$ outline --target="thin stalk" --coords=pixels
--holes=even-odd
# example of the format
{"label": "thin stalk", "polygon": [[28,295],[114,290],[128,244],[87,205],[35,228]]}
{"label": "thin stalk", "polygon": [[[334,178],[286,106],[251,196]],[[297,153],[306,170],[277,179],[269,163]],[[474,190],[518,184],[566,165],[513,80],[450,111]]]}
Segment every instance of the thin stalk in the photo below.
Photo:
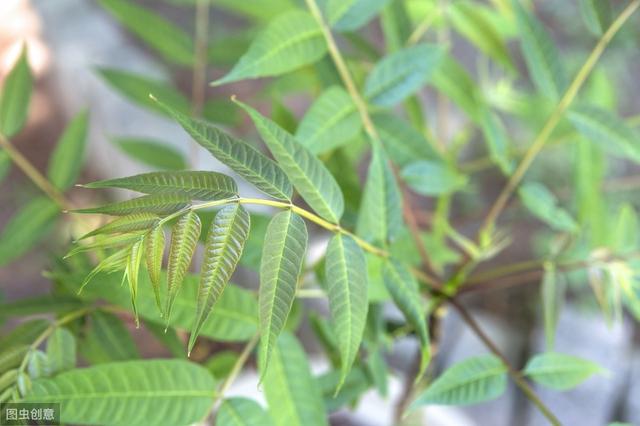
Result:
{"label": "thin stalk", "polygon": [[67,201],[62,193],[55,187],[51,184],[49,180],[45,177],[15,148],[3,134],[0,134],[0,147],[5,150],[11,159],[36,186],[40,189],[63,210],[71,210],[71,204]]}
{"label": "thin stalk", "polygon": [[[201,116],[205,99],[207,59],[209,19],[209,9],[211,0],[197,0],[195,10],[195,32],[194,36],[195,40],[194,63],[192,80],[191,107],[192,114],[195,116]],[[190,153],[190,161],[193,166],[197,161],[198,145],[192,141]]]}
{"label": "thin stalk", "polygon": [[497,219],[505,207],[509,199],[523,178],[530,166],[544,146],[566,111],[573,101],[598,61],[604,51],[614,37],[628,19],[640,6],[640,0],[633,0],[620,14],[600,39],[575,77],[567,90],[527,152],[517,168],[492,206],[480,230],[479,235],[489,232],[493,227]]}
{"label": "thin stalk", "polygon": [[524,394],[540,411],[552,425],[557,426],[561,425],[559,420],[541,400],[523,377],[520,372],[516,370],[495,344],[480,327],[479,325],[466,309],[454,299],[450,299],[449,302],[458,312],[464,321],[491,352],[500,359],[507,369],[509,375]]}
{"label": "thin stalk", "polygon": [[442,12],[442,11],[439,7],[437,10],[430,14],[425,17],[414,30],[409,37],[407,41],[407,45],[413,45],[419,42]]}

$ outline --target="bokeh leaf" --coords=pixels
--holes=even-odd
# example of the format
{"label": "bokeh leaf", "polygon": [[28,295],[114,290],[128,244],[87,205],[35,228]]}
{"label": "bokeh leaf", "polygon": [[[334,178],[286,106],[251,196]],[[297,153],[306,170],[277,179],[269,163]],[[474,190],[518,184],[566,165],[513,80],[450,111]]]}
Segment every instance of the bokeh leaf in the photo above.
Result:
{"label": "bokeh leaf", "polygon": [[63,327],[57,327],[47,341],[46,351],[49,363],[50,371],[53,375],[74,368],[76,364],[76,341],[74,335],[67,329]]}
{"label": "bokeh leaf", "polygon": [[0,94],[0,133],[7,138],[14,136],[22,129],[27,119],[30,99],[31,98],[33,78],[29,66],[27,54],[27,47],[24,46],[21,54],[6,78]]}
{"label": "bokeh leaf", "polygon": [[[141,358],[138,349],[129,331],[120,318],[115,315],[108,312],[97,311],[90,314],[90,327],[87,332],[85,339],[81,341],[79,348],[83,358],[87,359],[91,364],[97,364]],[[130,307],[130,299],[128,295],[128,291],[124,290],[128,307]]]}
{"label": "bokeh leaf", "polygon": [[84,153],[87,140],[88,122],[89,116],[87,110],[78,114],[68,125],[58,142],[50,160],[47,174],[52,184],[60,190],[66,190],[74,184],[79,174],[83,164]]}
{"label": "bokeh leaf", "polygon": [[559,206],[557,198],[546,187],[539,183],[535,182],[526,182],[520,189],[518,193],[523,204],[530,212],[553,228],[559,231],[574,232],[578,229],[578,225],[568,212]]}
{"label": "bokeh leaf", "polygon": [[255,401],[247,398],[236,397],[225,399],[221,404],[216,417],[216,425],[221,426],[269,426],[273,425],[270,415]]}
{"label": "bokeh leaf", "polygon": [[413,190],[422,195],[433,196],[454,192],[462,188],[467,184],[468,180],[466,176],[461,174],[452,167],[443,162],[429,161],[415,161],[403,168],[401,174],[405,181]]}
{"label": "bokeh leaf", "polygon": [[601,367],[594,363],[574,356],[552,352],[547,352],[533,357],[528,362],[523,372],[527,376],[537,383],[549,388],[556,390],[568,390],[578,385],[594,374],[604,371]]}
{"label": "bokeh leaf", "polygon": [[326,13],[329,24],[335,29],[339,31],[354,31],[367,23],[385,7],[389,0],[328,0],[326,3]]}
{"label": "bokeh leaf", "polygon": [[114,144],[131,158],[144,164],[158,169],[167,170],[182,170],[187,168],[187,162],[182,153],[164,143],[146,138],[139,138],[130,137],[126,138],[118,138],[112,139],[112,143]]}
{"label": "bokeh leaf", "polygon": [[251,78],[280,75],[319,60],[326,53],[326,46],[319,25],[309,13],[301,10],[293,10],[282,14],[269,23],[250,45],[249,49],[227,75],[215,81],[214,86]]}
{"label": "bokeh leaf", "polygon": [[610,0],[580,0],[580,9],[584,20],[590,30],[594,33],[600,35],[604,33],[608,29],[612,19]]}
{"label": "bokeh leaf", "polygon": [[293,304],[306,253],[308,236],[306,226],[302,218],[288,209],[275,215],[269,224],[264,241],[260,271],[259,308],[260,328],[261,335],[260,358],[264,364],[261,368],[263,376],[267,369],[272,350],[287,320]]}

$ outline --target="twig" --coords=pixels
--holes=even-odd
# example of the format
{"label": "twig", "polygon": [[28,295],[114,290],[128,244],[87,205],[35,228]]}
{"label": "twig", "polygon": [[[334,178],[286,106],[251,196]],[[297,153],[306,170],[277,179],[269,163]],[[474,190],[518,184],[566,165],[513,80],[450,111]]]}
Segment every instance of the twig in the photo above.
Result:
{"label": "twig", "polygon": [[511,364],[505,356],[491,339],[484,332],[466,309],[454,299],[450,299],[449,302],[458,312],[464,321],[491,352],[500,359],[507,369],[507,372],[524,394],[540,411],[549,421],[552,425],[557,426],[561,425],[560,421],[540,399],[522,376]]}

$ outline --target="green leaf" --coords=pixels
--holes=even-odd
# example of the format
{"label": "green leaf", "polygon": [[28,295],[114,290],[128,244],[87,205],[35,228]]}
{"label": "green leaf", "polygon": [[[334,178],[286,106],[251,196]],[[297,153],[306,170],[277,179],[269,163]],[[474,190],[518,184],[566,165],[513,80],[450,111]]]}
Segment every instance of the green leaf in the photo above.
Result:
{"label": "green leaf", "polygon": [[130,31],[163,56],[165,60],[181,65],[190,66],[193,62],[193,55],[194,49],[192,40],[183,30],[162,17],[129,1],[123,0],[100,0],[99,3]]}
{"label": "green leaf", "polygon": [[487,17],[487,12],[492,11],[489,7],[470,1],[458,1],[452,3],[447,9],[447,16],[455,30],[486,54],[509,70],[514,69],[506,44],[497,28],[494,25]]}
{"label": "green leaf", "polygon": [[344,200],[340,188],[333,177],[319,159],[275,123],[262,115],[254,109],[242,103],[237,102],[249,114],[263,139],[278,162],[304,200],[322,217],[335,223],[339,221],[344,210]]}
{"label": "green leaf", "polygon": [[49,363],[50,370],[52,374],[56,374],[74,368],[76,364],[76,342],[72,333],[64,327],[57,327],[51,336],[47,341],[47,346],[46,351]]}
{"label": "green leaf", "polygon": [[30,200],[28,204],[23,207],[11,218],[5,226],[0,235],[0,266],[5,265],[18,258],[27,252],[49,233],[59,212],[58,207],[54,202],[43,196],[38,196]]}
{"label": "green leaf", "polygon": [[120,202],[107,204],[99,207],[75,210],[74,213],[103,214],[117,216],[123,216],[141,212],[154,213],[158,215],[168,215],[183,209],[188,206],[191,201],[189,197],[183,194],[166,194],[160,193],[140,197]]}
{"label": "green leaf", "polygon": [[634,207],[630,203],[625,203],[620,208],[616,217],[614,231],[612,237],[612,246],[620,253],[631,253],[638,247],[638,237],[639,221]]}
{"label": "green leaf", "polygon": [[426,322],[427,310],[422,301],[418,284],[408,268],[402,263],[395,259],[391,259],[385,263],[383,271],[384,283],[386,288],[392,297],[395,304],[403,313],[409,324],[412,325],[420,341],[421,349],[421,361],[419,373],[416,378],[421,377],[425,370],[431,357],[429,336]]}
{"label": "green leaf", "polygon": [[188,269],[198,241],[201,229],[201,223],[199,218],[195,212],[191,211],[181,216],[172,229],[172,236],[168,264],[168,283],[167,301],[165,311],[167,326],[169,323],[172,309],[176,297],[181,287]]}
{"label": "green leaf", "polygon": [[580,0],[580,7],[582,16],[590,31],[598,35],[602,34],[608,29],[612,19],[611,12],[611,5],[609,0]]}
{"label": "green leaf", "polygon": [[129,284],[129,288],[136,326],[139,327],[139,319],[136,302],[137,298],[139,272],[143,254],[144,246],[143,238],[142,238],[132,244],[129,250],[129,253],[125,269],[125,275]]}
{"label": "green leaf", "polygon": [[506,131],[498,116],[489,111],[485,111],[482,115],[481,121],[482,131],[487,144],[490,156],[492,160],[500,169],[505,175],[509,176],[513,171],[514,167],[509,157],[509,142]]}
{"label": "green leaf", "polygon": [[11,159],[8,154],[4,150],[0,150],[0,183],[2,182],[8,173],[11,167]]}
{"label": "green leaf", "polygon": [[110,273],[112,272],[124,270],[126,267],[130,252],[130,246],[125,248],[121,249],[105,258],[87,275],[79,289],[77,294],[80,295],[84,289],[96,275],[102,272]]}
{"label": "green leaf", "polygon": [[142,237],[142,233],[138,231],[126,234],[116,235],[97,235],[93,242],[86,244],[76,246],[65,255],[63,259],[69,258],[77,254],[90,251],[123,248],[130,245]]}
{"label": "green leaf", "polygon": [[640,162],[640,149],[638,145],[638,141],[640,137],[638,133],[626,125],[624,121],[614,114],[604,109],[598,107],[585,105],[572,108],[568,114],[568,118],[574,126],[582,135],[608,152],[614,155],[630,159],[636,162]]}
{"label": "green leaf", "polygon": [[569,355],[551,352],[547,352],[533,357],[528,362],[523,372],[527,376],[540,385],[556,390],[568,390],[578,385],[594,374],[603,372],[602,368],[593,362]]}
{"label": "green leaf", "polygon": [[383,106],[392,106],[418,90],[430,77],[433,72],[439,65],[443,58],[444,51],[438,46],[424,44],[420,44],[397,51],[389,55],[376,64],[365,81],[364,95],[372,104]]}
{"label": "green leaf", "polygon": [[[24,344],[31,344],[49,325],[49,321],[42,319],[37,319],[24,322],[13,328],[10,333],[1,335],[0,338],[0,348],[5,349],[20,346]],[[0,368],[3,366],[0,362]]]}
{"label": "green leaf", "polygon": [[331,316],[336,332],[341,362],[341,377],[336,393],[340,389],[357,355],[362,338],[368,310],[366,263],[362,250],[351,237],[337,233],[330,241],[327,249],[325,271]]}
{"label": "green leaf", "polygon": [[329,151],[341,146],[357,137],[361,129],[361,122],[354,104],[349,94],[339,86],[332,86],[323,92],[320,96],[310,107],[303,118],[295,134],[295,138],[312,153],[319,154]]}
{"label": "green leaf", "polygon": [[[79,348],[83,357],[87,359],[91,364],[97,364],[141,358],[138,349],[129,331],[125,326],[120,318],[111,313],[100,311],[95,311],[90,316],[90,327],[85,338],[81,343]],[[130,307],[130,299],[126,296],[127,303]]]}
{"label": "green leaf", "polygon": [[450,367],[439,377],[412,403],[411,408],[415,408],[421,405],[431,404],[454,405],[470,405],[495,399],[504,393],[507,383],[507,368],[500,359],[492,355],[485,355],[469,358]]}
{"label": "green leaf", "polygon": [[164,314],[160,296],[162,265],[165,248],[165,235],[163,225],[157,225],[149,231],[144,240],[145,246],[144,252],[145,258],[145,262],[150,281],[154,292],[154,296],[158,309],[162,315]]}
{"label": "green leaf", "polygon": [[86,188],[122,188],[149,194],[184,194],[192,199],[201,200],[216,200],[237,196],[238,189],[234,180],[230,177],[220,173],[208,171],[165,171],[148,173],[127,177],[99,181],[83,185]]}
{"label": "green leaf", "polygon": [[236,397],[225,399],[222,403],[216,417],[216,425],[221,426],[271,426],[273,423],[268,413],[256,402],[247,398]]}
{"label": "green leaf", "polygon": [[564,92],[566,87],[566,78],[565,71],[560,60],[560,56],[554,41],[547,32],[542,23],[533,16],[522,7],[519,0],[513,0],[521,41],[521,46],[527,68],[534,83],[540,92],[556,102]]}
{"label": "green leaf", "polygon": [[555,337],[558,320],[562,306],[564,302],[564,286],[560,276],[559,276],[553,263],[549,262],[544,264],[544,273],[540,289],[543,311],[544,327],[547,350],[553,350],[555,343]]}
{"label": "green leaf", "polygon": [[307,11],[293,10],[282,14],[269,23],[250,45],[249,49],[240,59],[228,74],[212,83],[216,86],[245,79],[280,75],[317,61],[326,53],[326,45],[321,30],[317,22]]}
{"label": "green leaf", "polygon": [[536,182],[528,182],[523,185],[518,192],[521,200],[527,209],[538,218],[546,223],[554,229],[567,232],[574,232],[578,230],[578,225],[568,212],[562,208],[558,206],[558,201],[554,194],[541,184]]}
{"label": "green leaf", "polygon": [[389,113],[377,113],[371,116],[387,153],[394,163],[401,167],[420,159],[438,160],[440,156],[422,134],[416,130],[407,122],[393,114]]}
{"label": "green leaf", "polygon": [[397,236],[403,225],[402,212],[402,198],[388,159],[384,150],[379,143],[375,142],[372,146],[372,156],[368,171],[364,192],[359,212],[356,233],[366,239],[384,244]]}
{"label": "green leaf", "polygon": [[60,295],[49,294],[45,295],[19,299],[8,302],[0,303],[0,316],[5,317],[11,317],[28,316],[36,314],[51,313],[63,313],[81,308],[83,304],[82,301],[74,297]]}
{"label": "green leaf", "polygon": [[[277,426],[304,426],[327,425],[326,415],[323,402],[317,382],[312,377],[306,354],[294,336],[288,333],[282,333],[272,353],[271,360],[268,370],[261,372],[264,376],[264,389],[270,412],[276,414],[273,419]],[[259,364],[265,366],[264,361]]]}
{"label": "green leaf", "polygon": [[60,421],[66,423],[92,425],[127,425],[131,426],[160,424],[168,426],[188,425],[199,421],[206,416],[213,401],[215,384],[213,379],[206,369],[196,364],[180,360],[145,360],[113,363],[65,372],[52,379],[44,379],[33,382],[32,390],[23,402],[55,402],[61,405]]}
{"label": "green leaf", "polygon": [[61,190],[66,190],[74,184],[79,174],[82,167],[87,137],[88,120],[89,118],[87,111],[80,113],[70,122],[59,140],[53,153],[50,161],[47,175],[54,186]]}
{"label": "green leaf", "polygon": [[432,77],[432,83],[438,90],[454,102],[460,109],[466,113],[469,118],[477,122],[479,121],[483,103],[481,92],[477,85],[464,67],[460,64],[450,54],[445,54],[443,59],[438,67],[435,71]]}
{"label": "green leaf", "polygon": [[3,346],[3,348],[0,352],[0,375],[10,370],[19,366],[30,349],[29,345],[23,344],[19,344],[6,347],[8,346]]}
{"label": "green leaf", "polygon": [[261,367],[263,376],[266,371],[273,348],[286,322],[292,307],[306,254],[308,235],[306,226],[302,218],[290,210],[286,210],[275,215],[269,224],[265,237],[260,268],[259,310],[261,340],[260,351],[260,358],[264,363]]}
{"label": "green leaf", "polygon": [[28,359],[27,364],[27,371],[30,379],[35,379],[49,376],[51,374],[48,357],[45,353],[39,350],[33,350],[27,355]]}
{"label": "green leaf", "polygon": [[131,158],[144,164],[158,169],[167,170],[182,170],[187,168],[187,162],[182,153],[164,143],[144,138],[136,138],[130,137],[128,138],[117,138],[112,140],[113,143]]}
{"label": "green leaf", "polygon": [[188,351],[190,352],[203,325],[219,299],[237,266],[250,230],[250,216],[246,209],[238,203],[223,207],[216,215],[214,220],[210,227],[205,246],[205,251],[201,269],[201,278],[198,293],[196,316],[190,337]]}
{"label": "green leaf", "polygon": [[126,71],[104,68],[99,68],[97,71],[104,80],[109,85],[129,100],[142,107],[161,114],[166,114],[168,113],[148,96],[151,94],[182,113],[188,114],[190,110],[190,105],[187,98],[167,83],[162,81]]}
{"label": "green leaf", "polygon": [[186,358],[186,353],[183,341],[181,339],[175,329],[170,328],[165,331],[165,327],[150,321],[144,321],[145,328],[161,343],[166,347],[174,358]]}
{"label": "green leaf", "polygon": [[326,13],[329,24],[338,31],[354,31],[367,23],[385,7],[389,0],[328,0],[326,4]]}
{"label": "green leaf", "polygon": [[79,240],[82,240],[96,235],[109,234],[126,233],[136,231],[141,231],[153,228],[160,218],[155,214],[142,212],[120,217],[82,236]]}
{"label": "green leaf", "polygon": [[29,67],[27,49],[26,45],[24,45],[20,56],[9,73],[6,77],[0,96],[0,133],[7,138],[10,138],[18,133],[23,127],[27,119],[30,99],[32,91],[32,82],[33,78]]}
{"label": "green leaf", "polygon": [[445,163],[430,161],[415,161],[402,169],[401,175],[409,186],[418,193],[423,195],[432,196],[450,193],[462,189],[468,182],[467,177],[459,173],[453,168]]}
{"label": "green leaf", "polygon": [[190,118],[165,105],[159,104],[175,119],[196,142],[206,149],[220,161],[228,166],[250,183],[266,194],[280,200],[289,200],[292,193],[292,187],[286,175],[274,162],[250,145],[223,132],[217,128],[204,122]]}

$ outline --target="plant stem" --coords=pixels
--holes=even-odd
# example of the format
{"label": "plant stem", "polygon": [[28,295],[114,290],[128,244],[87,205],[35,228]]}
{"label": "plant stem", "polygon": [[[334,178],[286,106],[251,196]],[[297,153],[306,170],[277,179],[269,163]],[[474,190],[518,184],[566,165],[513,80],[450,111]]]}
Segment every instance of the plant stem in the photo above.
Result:
{"label": "plant stem", "polygon": [[532,163],[542,149],[555,128],[587,79],[604,51],[613,38],[632,14],[640,7],[640,0],[633,0],[621,13],[602,36],[590,54],[540,132],[535,139],[506,185],[492,206],[480,230],[479,235],[486,233],[491,231],[498,217],[505,207],[510,197],[523,178]]}
{"label": "plant stem", "polygon": [[479,325],[466,309],[454,299],[450,299],[449,302],[458,312],[464,321],[491,352],[501,360],[507,369],[507,372],[524,394],[540,411],[548,420],[553,426],[560,426],[561,424],[559,420],[541,400],[522,376],[512,365],[491,339],[486,335]]}
{"label": "plant stem", "polygon": [[237,378],[259,340],[261,334],[256,333],[247,343],[233,366],[229,374],[218,390],[212,406],[212,410],[215,410],[228,390]]}
{"label": "plant stem", "polygon": [[41,174],[8,140],[3,134],[0,134],[0,147],[5,150],[11,159],[37,187],[41,189],[44,193],[62,209],[67,210],[71,210],[71,205],[60,191],[50,183],[48,179]]}
{"label": "plant stem", "polygon": [[441,8],[437,8],[434,12],[427,15],[419,24],[411,34],[408,39],[407,42],[408,45],[413,45],[419,42],[424,35],[439,16],[443,10]]}
{"label": "plant stem", "polygon": [[[195,44],[193,74],[192,79],[191,108],[193,116],[201,116],[205,99],[206,79],[209,14],[210,0],[197,0],[195,11]],[[197,163],[198,145],[192,140],[190,155],[190,161],[193,166]]]}

